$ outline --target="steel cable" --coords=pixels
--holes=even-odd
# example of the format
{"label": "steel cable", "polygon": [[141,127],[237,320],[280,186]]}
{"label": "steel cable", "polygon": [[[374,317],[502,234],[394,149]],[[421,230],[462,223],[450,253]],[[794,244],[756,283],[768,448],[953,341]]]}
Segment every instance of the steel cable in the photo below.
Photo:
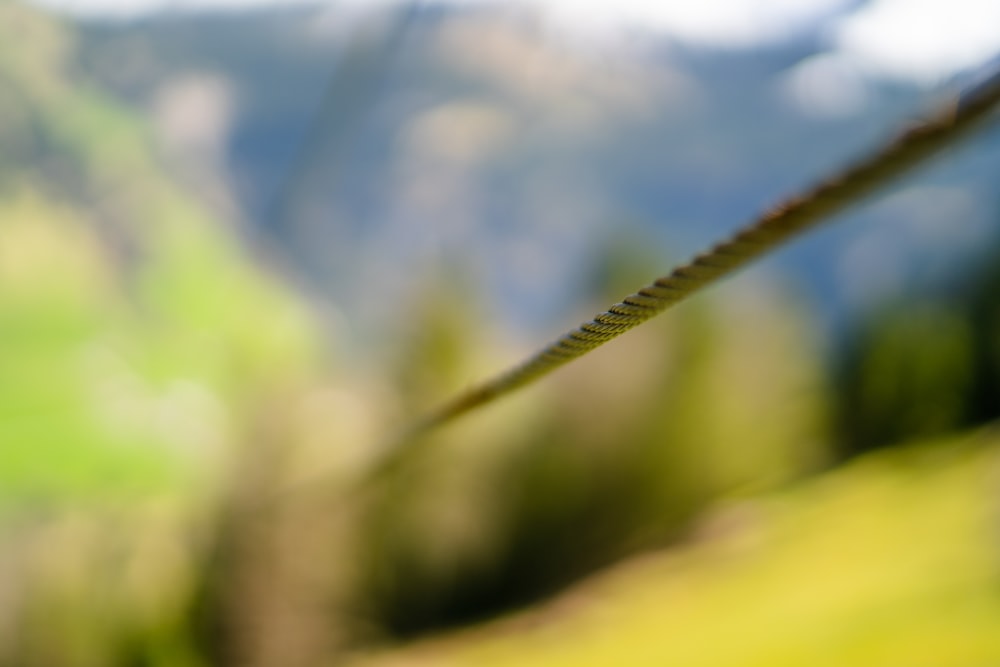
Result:
{"label": "steel cable", "polygon": [[396,465],[407,449],[406,445],[430,431],[496,399],[533,382],[652,318],[702,288],[783,244],[793,237],[866,198],[978,127],[1000,103],[1000,70],[940,107],[924,121],[910,127],[875,151],[800,194],[789,198],[772,208],[730,237],[659,278],[544,347],[521,363],[459,394],[417,422],[393,443],[371,471],[372,477]]}

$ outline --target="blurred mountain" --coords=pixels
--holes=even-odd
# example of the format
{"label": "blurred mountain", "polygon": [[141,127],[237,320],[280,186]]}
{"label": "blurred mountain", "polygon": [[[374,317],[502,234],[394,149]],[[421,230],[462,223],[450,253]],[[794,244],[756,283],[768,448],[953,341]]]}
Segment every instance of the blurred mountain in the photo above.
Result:
{"label": "blurred mountain", "polygon": [[[194,183],[229,201],[255,239],[282,255],[306,282],[360,322],[383,322],[400,275],[430,270],[441,261],[458,262],[467,279],[483,286],[514,331],[549,332],[565,323],[565,300],[578,300],[579,264],[610,234],[645,234],[659,245],[661,271],[784,196],[853,157],[927,105],[923,91],[880,81],[825,60],[822,28],[777,46],[727,51],[687,47],[656,36],[616,40],[611,46],[564,38],[527,13],[494,8],[417,10],[405,7],[358,14],[304,10],[212,15],[175,15],[126,24],[82,26],[80,72],[154,118],[162,145]],[[807,293],[823,300],[825,316],[836,322],[879,295],[892,296],[901,284],[949,279],[968,255],[996,235],[990,224],[996,196],[986,163],[1000,141],[995,131],[852,216],[853,221],[813,236],[766,265],[792,274]],[[942,242],[928,242],[923,230],[952,228],[957,217],[963,230]],[[873,245],[887,255],[874,262]]]}

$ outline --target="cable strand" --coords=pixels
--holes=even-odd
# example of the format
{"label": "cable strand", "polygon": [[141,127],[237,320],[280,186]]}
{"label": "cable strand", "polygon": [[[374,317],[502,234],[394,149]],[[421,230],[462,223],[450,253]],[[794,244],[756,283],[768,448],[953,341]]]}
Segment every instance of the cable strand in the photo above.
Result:
{"label": "cable strand", "polygon": [[911,126],[879,149],[800,194],[787,198],[723,241],[628,296],[593,318],[564,334],[517,365],[459,394],[414,424],[396,443],[376,467],[382,469],[394,467],[407,443],[459,417],[537,380],[650,319],[711,283],[739,269],[845,209],[862,201],[980,126],[1000,102],[1000,74],[1000,70],[941,107],[924,122]]}

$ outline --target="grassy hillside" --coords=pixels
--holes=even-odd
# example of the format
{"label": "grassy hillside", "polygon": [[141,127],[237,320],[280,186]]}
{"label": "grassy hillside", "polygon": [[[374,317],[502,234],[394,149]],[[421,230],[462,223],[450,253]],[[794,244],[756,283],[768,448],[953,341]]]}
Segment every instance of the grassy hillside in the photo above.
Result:
{"label": "grassy hillside", "polygon": [[679,664],[705,667],[829,665],[970,667],[1000,663],[1000,555],[996,540],[997,497],[995,491],[1000,462],[1000,438],[994,428],[978,433],[871,455],[784,492],[720,508],[703,519],[692,543],[619,565],[539,608],[470,630],[355,659],[353,667],[435,666],[452,667],[654,665]]}

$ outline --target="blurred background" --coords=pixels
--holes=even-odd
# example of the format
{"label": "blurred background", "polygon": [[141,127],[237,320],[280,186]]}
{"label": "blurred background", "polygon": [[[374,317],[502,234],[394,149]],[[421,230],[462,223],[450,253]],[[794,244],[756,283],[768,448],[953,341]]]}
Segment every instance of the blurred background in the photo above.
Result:
{"label": "blurred background", "polygon": [[503,368],[879,142],[975,79],[1000,53],[1000,6],[988,0],[707,0],[697,3],[562,1],[0,0],[0,666],[129,665],[969,665],[1000,664],[1000,400],[1000,128],[992,127],[853,212],[529,389],[432,435],[377,484],[355,485],[399,431],[454,392]]}

